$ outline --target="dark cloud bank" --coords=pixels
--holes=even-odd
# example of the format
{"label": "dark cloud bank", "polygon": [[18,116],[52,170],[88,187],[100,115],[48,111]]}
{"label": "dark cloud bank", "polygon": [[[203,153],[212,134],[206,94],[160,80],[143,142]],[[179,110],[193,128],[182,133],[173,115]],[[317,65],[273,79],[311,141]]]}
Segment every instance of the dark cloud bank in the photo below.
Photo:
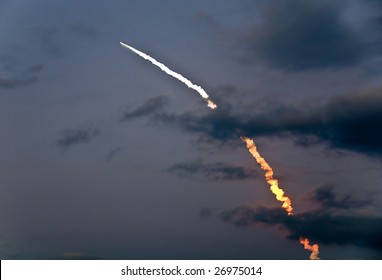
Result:
{"label": "dark cloud bank", "polygon": [[340,197],[334,192],[335,185],[328,184],[315,189],[306,196],[311,201],[319,204],[322,208],[329,209],[343,209],[341,210],[359,209],[365,207],[372,204],[372,199],[354,199],[351,195],[347,195]]}
{"label": "dark cloud bank", "polygon": [[378,129],[382,126],[382,88],[362,92],[341,96],[337,96],[322,104],[318,104],[314,101],[310,102],[306,101],[298,105],[289,105],[272,102],[266,104],[262,101],[256,102],[251,109],[234,110],[231,106],[222,106],[216,111],[203,115],[188,112],[181,114],[173,114],[161,112],[155,114],[155,119],[163,123],[179,126],[186,131],[200,134],[202,138],[211,141],[225,142],[236,139],[243,134],[250,137],[261,136],[293,137],[298,145],[308,146],[319,143],[327,143],[330,147],[360,152],[375,156],[382,156],[382,130]]}
{"label": "dark cloud bank", "polygon": [[341,204],[344,198],[337,198],[332,189],[328,188],[324,186],[315,190],[313,197],[320,206],[316,209],[288,216],[284,210],[279,207],[273,208],[246,205],[221,213],[223,220],[230,222],[237,226],[245,226],[258,223],[270,226],[276,226],[286,231],[288,238],[298,240],[299,237],[308,237],[314,242],[326,245],[352,245],[374,249],[382,255],[382,241],[380,237],[382,234],[382,217],[369,216],[360,214],[350,210],[362,208],[368,204],[366,200],[362,200],[358,201],[350,196],[345,196],[345,203]]}
{"label": "dark cloud bank", "polygon": [[381,53],[375,45],[380,45],[381,36],[367,35],[371,32],[379,29],[378,20],[372,25],[367,25],[368,30],[356,31],[342,16],[344,11],[349,4],[344,1],[285,0],[274,0],[267,3],[262,10],[260,23],[253,26],[239,39],[239,44],[244,50],[244,57],[246,62],[250,60],[255,61],[262,59],[272,66],[279,68],[297,71],[309,69],[337,68],[353,66],[372,54]]}

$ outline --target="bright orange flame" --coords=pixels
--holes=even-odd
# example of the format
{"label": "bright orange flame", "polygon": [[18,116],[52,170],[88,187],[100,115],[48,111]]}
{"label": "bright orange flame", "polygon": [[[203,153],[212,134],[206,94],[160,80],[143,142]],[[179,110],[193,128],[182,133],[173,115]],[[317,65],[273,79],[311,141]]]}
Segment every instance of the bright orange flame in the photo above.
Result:
{"label": "bright orange flame", "polygon": [[311,255],[310,255],[309,259],[314,260],[319,260],[319,256],[318,258],[319,252],[319,246],[318,244],[310,245],[309,242],[308,238],[301,237],[300,240],[300,244],[302,244],[304,245],[304,249],[311,251]]}
{"label": "bright orange flame", "polygon": [[283,208],[287,211],[288,215],[292,215],[293,213],[293,209],[291,203],[291,199],[287,196],[284,193],[283,189],[279,188],[278,185],[278,180],[274,178],[273,177],[274,174],[272,169],[266,161],[259,153],[255,144],[253,140],[242,136],[241,139],[245,142],[247,147],[249,151],[256,160],[258,164],[260,164],[261,168],[266,171],[265,176],[267,182],[270,186],[270,190],[271,190],[273,194],[275,194],[277,200],[283,202],[282,207]]}

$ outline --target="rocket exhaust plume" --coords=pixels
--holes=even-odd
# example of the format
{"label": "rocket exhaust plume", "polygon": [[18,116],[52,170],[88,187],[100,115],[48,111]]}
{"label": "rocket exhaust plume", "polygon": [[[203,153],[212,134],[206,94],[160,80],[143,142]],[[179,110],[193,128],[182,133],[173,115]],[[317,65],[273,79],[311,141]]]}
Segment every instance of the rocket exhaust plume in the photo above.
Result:
{"label": "rocket exhaust plume", "polygon": [[177,79],[188,86],[190,88],[198,92],[207,103],[207,106],[212,109],[216,109],[217,105],[211,100],[209,96],[204,89],[200,86],[193,84],[191,81],[184,77],[180,74],[173,71],[166,66],[150,56],[124,43],[120,42],[121,45],[126,48],[129,49],[138,55],[146,60],[150,61],[153,64],[158,67],[167,74]]}
{"label": "rocket exhaust plume", "polygon": [[[247,147],[249,151],[256,160],[259,165],[260,165],[262,169],[266,171],[265,176],[267,182],[270,186],[270,189],[274,195],[275,194],[277,200],[282,202],[282,206],[289,215],[293,215],[293,210],[290,198],[284,194],[284,190],[278,187],[278,180],[273,177],[274,174],[272,169],[263,157],[259,153],[255,144],[253,140],[247,137],[243,136],[240,138],[245,142]],[[300,239],[300,244],[304,244],[304,249],[311,251],[311,255],[310,255],[309,259],[314,260],[319,260],[319,244],[310,245],[308,238],[302,237]]]}
{"label": "rocket exhaust plume", "polygon": [[249,151],[256,160],[259,165],[260,165],[262,169],[266,171],[265,176],[267,182],[270,186],[270,189],[274,195],[275,194],[277,200],[282,202],[282,206],[289,215],[293,215],[293,210],[291,200],[288,196],[285,195],[283,189],[279,188],[278,184],[278,180],[273,177],[273,170],[266,161],[259,153],[255,144],[253,140],[243,136],[240,138],[245,142],[247,147]]}
{"label": "rocket exhaust plume", "polygon": [[[282,206],[289,215],[293,215],[293,210],[291,200],[288,196],[286,196],[283,189],[279,188],[278,184],[278,180],[273,177],[274,174],[272,169],[263,157],[259,153],[255,144],[253,140],[247,137],[243,136],[240,138],[245,142],[248,149],[251,154],[256,160],[262,169],[266,171],[265,176],[267,182],[270,186],[270,189],[275,196],[278,201],[282,202]],[[212,109],[216,109],[217,105],[211,100],[209,96],[204,89],[200,86],[194,84],[189,80],[180,74],[173,71],[166,66],[150,56],[124,43],[120,42],[122,46],[132,51],[141,57],[149,61],[153,64],[158,67],[167,74],[177,79],[186,85],[190,88],[198,92],[201,96],[207,103],[207,106]],[[311,251],[310,259],[315,260],[319,259],[319,246],[316,244],[310,246],[309,241],[306,237],[300,237],[300,244],[303,244],[305,249]]]}
{"label": "rocket exhaust plume", "polygon": [[311,251],[311,255],[310,255],[309,259],[314,260],[319,260],[319,256],[318,258],[319,252],[319,248],[318,244],[310,245],[309,242],[308,238],[301,237],[300,240],[300,244],[304,245],[304,249]]}

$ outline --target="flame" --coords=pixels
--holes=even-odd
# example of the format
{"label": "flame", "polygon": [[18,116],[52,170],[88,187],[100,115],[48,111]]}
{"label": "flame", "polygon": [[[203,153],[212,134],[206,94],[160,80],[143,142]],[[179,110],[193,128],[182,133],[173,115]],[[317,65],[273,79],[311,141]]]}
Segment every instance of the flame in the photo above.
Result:
{"label": "flame", "polygon": [[209,99],[205,99],[207,100],[207,106],[212,109],[214,110],[215,109],[218,107],[214,102]]}
{"label": "flame", "polygon": [[284,194],[284,190],[278,187],[278,180],[273,177],[274,174],[272,169],[263,157],[259,153],[255,144],[253,140],[243,136],[240,138],[245,142],[247,147],[249,151],[256,160],[258,164],[260,164],[261,168],[266,171],[265,176],[267,182],[270,186],[270,189],[274,195],[275,194],[277,200],[283,202],[282,206],[289,215],[293,215],[293,210],[291,200],[289,197]]}
{"label": "flame", "polygon": [[310,245],[309,242],[308,238],[302,237],[300,239],[300,244],[302,244],[304,245],[304,249],[311,251],[311,255],[310,255],[309,259],[314,260],[319,260],[320,258],[318,257],[319,253],[319,246],[318,244]]}
{"label": "flame", "polygon": [[207,100],[207,106],[213,109],[217,108],[217,105],[210,100],[209,96],[206,92],[201,86],[194,84],[189,80],[180,74],[170,69],[165,65],[152,57],[124,43],[120,42],[121,46],[122,46],[132,51],[138,55],[146,60],[150,61],[153,64],[158,67],[167,74],[177,79],[183,83],[190,88],[198,92],[203,98]]}

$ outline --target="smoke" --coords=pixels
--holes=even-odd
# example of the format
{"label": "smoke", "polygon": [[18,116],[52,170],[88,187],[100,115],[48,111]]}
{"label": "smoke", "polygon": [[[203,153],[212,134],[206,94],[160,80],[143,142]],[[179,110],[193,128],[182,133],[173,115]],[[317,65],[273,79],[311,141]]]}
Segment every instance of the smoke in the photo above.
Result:
{"label": "smoke", "polygon": [[189,88],[193,89],[198,92],[207,103],[207,106],[211,108],[212,109],[216,109],[217,105],[209,98],[209,96],[204,89],[200,86],[193,84],[191,81],[184,77],[180,74],[173,71],[166,66],[162,63],[158,62],[157,60],[142,52],[128,45],[121,42],[119,43],[124,47],[129,49],[137,54],[146,60],[150,61],[153,64],[158,67],[167,74],[177,79],[188,86]]}
{"label": "smoke", "polygon": [[243,136],[241,138],[246,144],[249,151],[256,160],[259,165],[260,165],[262,169],[266,171],[265,176],[267,182],[270,186],[270,189],[274,195],[275,194],[277,200],[282,202],[282,206],[289,215],[293,215],[293,210],[291,200],[288,196],[285,195],[283,189],[279,188],[278,184],[278,180],[273,177],[274,174],[272,169],[263,157],[259,153],[255,144],[253,140]]}
{"label": "smoke", "polygon": [[319,256],[318,258],[319,252],[319,248],[318,244],[310,245],[309,242],[308,238],[300,237],[300,244],[302,244],[304,245],[304,249],[311,251],[311,254],[309,258],[311,260],[319,260]]}
{"label": "smoke", "polygon": [[[262,169],[266,171],[265,176],[267,182],[270,186],[270,189],[274,195],[275,194],[277,200],[282,202],[282,208],[284,208],[288,215],[293,215],[293,209],[291,199],[287,196],[285,194],[283,189],[279,188],[278,184],[278,180],[273,177],[274,173],[270,166],[263,157],[259,153],[255,144],[253,140],[243,136],[240,138],[245,142],[247,147],[249,151],[256,160],[259,165],[260,165]],[[318,244],[310,245],[308,238],[300,237],[300,244],[304,244],[304,249],[311,251],[310,260],[319,260],[319,248]]]}
{"label": "smoke", "polygon": [[[262,169],[266,171],[265,176],[267,182],[270,186],[270,189],[274,195],[275,194],[277,200],[282,202],[282,206],[289,215],[293,215],[293,210],[291,200],[288,196],[286,196],[283,189],[279,188],[278,184],[278,180],[273,177],[273,170],[266,161],[259,153],[255,144],[253,140],[243,136],[241,138],[246,144],[249,151],[256,160]],[[122,46],[134,52],[146,60],[150,61],[153,64],[169,75],[177,79],[188,86],[189,88],[193,89],[199,93],[203,99],[207,102],[207,106],[212,109],[216,109],[217,105],[212,101],[209,96],[202,87],[194,84],[189,80],[180,74],[173,71],[163,64],[159,62],[150,56],[124,43],[120,42]],[[304,244],[304,248],[311,251],[310,259],[319,259],[318,256],[319,252],[318,250],[319,246],[317,244],[309,245],[309,239],[300,237],[300,243]]]}

